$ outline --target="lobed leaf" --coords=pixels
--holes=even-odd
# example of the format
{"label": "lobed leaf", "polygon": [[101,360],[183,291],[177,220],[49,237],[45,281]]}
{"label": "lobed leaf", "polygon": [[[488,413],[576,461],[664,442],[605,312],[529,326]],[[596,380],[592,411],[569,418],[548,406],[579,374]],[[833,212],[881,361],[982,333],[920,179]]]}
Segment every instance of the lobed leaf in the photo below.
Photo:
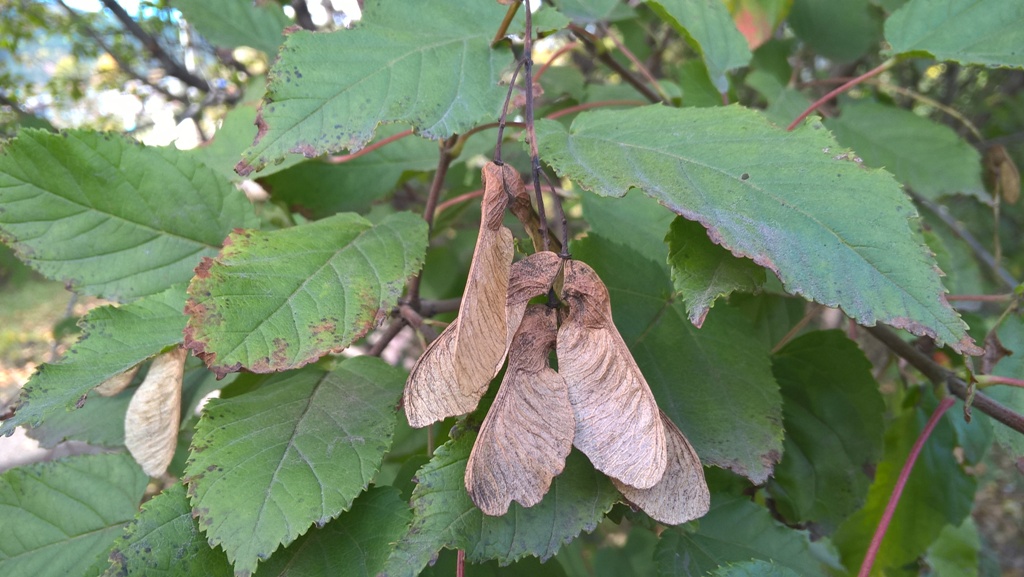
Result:
{"label": "lobed leaf", "polygon": [[888,18],[885,24],[885,37],[895,54],[927,53],[939,60],[952,60],[965,64],[978,64],[987,66],[1024,67],[1024,4],[1017,2],[1006,3],[1002,0],[910,0]]}
{"label": "lobed leaf", "polygon": [[777,273],[788,291],[842,310],[867,327],[882,322],[945,342],[960,353],[982,353],[965,332],[966,326],[947,302],[932,255],[910,229],[908,220],[917,218],[915,209],[890,176],[850,161],[815,120],[789,134],[769,124],[759,113],[736,106],[707,109],[650,106],[624,111],[590,111],[579,114],[568,131],[555,121],[541,121],[536,126],[542,155],[560,173],[600,195],[619,197],[635,186],[685,218],[702,223],[714,242]]}
{"label": "lobed leaf", "polygon": [[256,218],[246,197],[223,178],[191,156],[172,147],[158,148],[143,146],[124,136],[77,130],[58,134],[35,130],[22,130],[17,138],[6,143],[0,152],[0,237],[14,248],[19,258],[45,276],[65,283],[73,291],[120,301],[156,294],[175,284],[187,281],[203,256],[216,254],[225,236],[235,227],[256,226]]}
{"label": "lobed leaf", "polygon": [[553,482],[550,490],[540,503],[528,509],[514,503],[508,513],[499,517],[486,516],[474,506],[464,486],[466,464],[475,439],[474,435],[466,434],[437,449],[432,460],[417,473],[418,483],[412,494],[413,520],[405,536],[400,539],[382,574],[388,577],[417,575],[442,548],[459,548],[466,551],[466,560],[475,563],[495,559],[504,565],[530,555],[546,560],[583,531],[592,531],[618,498],[618,494],[606,477],[593,469],[582,454],[573,451],[568,458],[565,469]]}
{"label": "lobed leaf", "polygon": [[443,0],[425,0],[409,4],[378,1],[365,3],[362,20],[355,29],[324,33],[300,31],[289,35],[271,71],[267,94],[257,121],[259,128],[255,142],[243,155],[235,170],[243,176],[296,152],[312,158],[326,153],[359,149],[372,139],[376,127],[382,123],[401,122],[410,124],[424,137],[435,140],[447,138],[497,116],[506,90],[500,86],[500,74],[510,60],[506,53],[489,49],[495,28],[506,10],[495,2],[473,2],[452,11]]}
{"label": "lobed leaf", "polygon": [[105,558],[111,544],[134,515],[142,498],[148,478],[127,454],[103,454],[71,457],[60,461],[40,463],[10,470],[0,477],[0,574],[9,576],[62,577],[75,574]]}
{"label": "lobed leaf", "polygon": [[728,92],[729,83],[725,73],[748,64],[752,56],[746,40],[737,28],[725,4],[718,0],[645,0],[649,7],[689,41],[702,56],[712,82],[720,93]]}
{"label": "lobed leaf", "polygon": [[770,491],[783,518],[793,523],[815,522],[827,534],[863,504],[871,481],[866,473],[882,455],[885,405],[871,372],[871,365],[856,344],[839,331],[815,331],[802,336],[789,343],[774,356],[773,371],[782,391],[785,434],[783,457],[770,484]]}
{"label": "lobed leaf", "polygon": [[225,400],[210,400],[199,423],[186,469],[192,505],[211,544],[223,547],[239,575],[249,575],[281,545],[293,542],[315,522],[319,527],[346,510],[374,477],[390,445],[395,423],[395,409],[404,379],[403,372],[374,357],[356,357],[342,362],[332,372],[310,369],[275,377],[256,390]]}
{"label": "lobed leaf", "polygon": [[164,349],[181,342],[185,319],[181,312],[185,300],[183,287],[177,287],[120,307],[106,306],[93,309],[82,320],[84,335],[56,362],[41,365],[22,390],[14,416],[0,424],[0,435],[10,435],[18,425],[35,426],[50,416],[76,407],[92,389],[114,375],[120,374]]}
{"label": "lobed leaf", "polygon": [[283,29],[292,24],[277,3],[255,4],[249,0],[223,0],[213,3],[202,0],[174,0],[170,3],[181,12],[183,17],[203,35],[212,44],[229,48],[240,46],[249,46],[263,51],[271,58],[276,54],[277,49],[284,40]]}
{"label": "lobed leaf", "polygon": [[189,317],[185,332],[185,343],[220,376],[243,369],[263,373],[301,367],[331,352],[339,351],[374,327],[398,298],[406,278],[418,271],[423,261],[426,245],[426,223],[417,216],[406,212],[389,215],[376,224],[348,212],[308,224],[271,232],[249,230],[232,233],[218,257],[204,260],[189,287],[186,311]]}

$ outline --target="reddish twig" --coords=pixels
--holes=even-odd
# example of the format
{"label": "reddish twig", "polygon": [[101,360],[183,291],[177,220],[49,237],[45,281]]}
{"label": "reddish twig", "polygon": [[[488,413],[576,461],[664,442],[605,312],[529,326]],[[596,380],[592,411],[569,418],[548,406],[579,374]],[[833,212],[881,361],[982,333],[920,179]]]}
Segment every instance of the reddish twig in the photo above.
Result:
{"label": "reddish twig", "polygon": [[464,577],[465,573],[465,552],[463,549],[459,549],[457,553],[456,577]]}
{"label": "reddish twig", "polygon": [[1012,294],[1002,294],[998,295],[947,295],[947,301],[974,302],[1007,302],[1013,299],[1014,295]]}
{"label": "reddish twig", "polygon": [[853,87],[872,77],[877,75],[891,68],[896,61],[895,59],[889,59],[873,69],[847,82],[828,93],[813,103],[802,113],[787,127],[787,131],[791,131],[808,116],[825,103]]}
{"label": "reddish twig", "polygon": [[608,100],[606,101],[598,101],[580,104],[557,111],[545,116],[546,119],[553,120],[569,114],[585,110],[596,108],[612,106],[642,106],[648,104],[644,102],[636,100]]}
{"label": "reddish twig", "polygon": [[876,557],[888,527],[891,521],[913,467],[925,443],[942,416],[955,402],[954,397],[946,397],[940,402],[917,439],[901,470],[895,486],[874,534],[857,577],[869,577]]}
{"label": "reddish twig", "polygon": [[353,153],[337,156],[329,157],[326,161],[332,164],[341,164],[347,162],[376,150],[393,142],[414,134],[414,130],[410,129],[375,142]]}
{"label": "reddish twig", "polygon": [[993,385],[1005,385],[1024,388],[1024,380],[1009,377],[1005,377],[994,375],[977,375],[976,379],[978,386],[982,388]]}
{"label": "reddish twig", "polygon": [[455,205],[476,198],[482,197],[484,193],[484,189],[480,189],[462,194],[447,200],[438,204],[435,213],[435,217]]}
{"label": "reddish twig", "polygon": [[538,81],[559,57],[579,46],[579,43],[575,42],[568,42],[552,54],[546,63],[539,69],[534,78],[535,81]]}

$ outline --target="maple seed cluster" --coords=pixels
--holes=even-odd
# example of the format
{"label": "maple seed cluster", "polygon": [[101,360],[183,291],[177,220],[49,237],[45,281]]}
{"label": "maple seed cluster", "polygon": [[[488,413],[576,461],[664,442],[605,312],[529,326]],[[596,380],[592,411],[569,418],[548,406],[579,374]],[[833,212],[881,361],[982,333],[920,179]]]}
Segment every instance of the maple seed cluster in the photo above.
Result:
{"label": "maple seed cluster", "polygon": [[[509,166],[490,163],[483,168],[484,192],[480,230],[458,316],[426,350],[411,372],[403,395],[408,421],[414,428],[473,411],[508,357],[508,366],[494,402],[484,421],[467,464],[465,486],[474,503],[487,515],[504,515],[513,500],[528,508],[540,502],[563,467],[573,445],[587,455],[596,469],[608,474],[627,500],[661,522],[675,525],[702,516],[709,508],[709,495],[699,458],[681,431],[659,410],[650,389],[612,321],[609,293],[594,270],[584,263],[541,250],[513,264],[513,233],[501,223],[508,203],[529,199],[519,174]],[[528,301],[550,292],[561,274],[561,310]],[[556,350],[558,372],[549,367],[549,351]]]}

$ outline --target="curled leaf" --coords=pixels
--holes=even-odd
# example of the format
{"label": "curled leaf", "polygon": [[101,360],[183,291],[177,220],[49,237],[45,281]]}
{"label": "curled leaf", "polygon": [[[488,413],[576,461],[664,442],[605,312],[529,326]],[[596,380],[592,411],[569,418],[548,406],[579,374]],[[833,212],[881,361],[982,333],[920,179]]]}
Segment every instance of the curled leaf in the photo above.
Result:
{"label": "curled leaf", "polygon": [[485,187],[480,228],[458,317],[426,350],[414,367],[406,384],[403,403],[411,426],[421,427],[448,417],[472,411],[503,364],[508,345],[506,311],[505,306],[511,265],[514,252],[512,232],[501,224],[508,199],[504,184],[505,172],[514,171],[510,166],[490,163],[482,168]]}
{"label": "curled leaf", "polygon": [[132,381],[138,372],[140,365],[135,366],[123,372],[113,376],[96,386],[94,390],[102,396],[109,397],[117,395],[125,389]]}
{"label": "curled leaf", "polygon": [[569,314],[559,329],[557,340],[558,371],[567,383],[576,421],[574,445],[590,458],[595,468],[633,487],[644,489],[653,487],[662,477],[667,463],[665,431],[653,394],[613,323],[608,291],[592,268],[582,262],[569,260],[565,265],[564,298],[569,304]]}
{"label": "curled leaf", "polygon": [[710,494],[705,480],[701,463],[695,451],[681,431],[665,414],[661,412],[661,419],[665,428],[668,459],[667,467],[661,480],[650,489],[637,489],[612,478],[613,482],[627,500],[641,509],[654,519],[665,524],[676,525],[701,517],[708,512],[710,504]]}
{"label": "curled leaf", "polygon": [[566,383],[548,364],[548,353],[554,348],[557,331],[555,311],[544,305],[532,305],[526,311],[511,346],[505,376],[492,406],[482,426],[468,461],[464,483],[472,500],[485,514],[494,516],[506,514],[513,499],[527,508],[539,503],[550,487],[553,477],[561,473],[571,449],[575,426]]}
{"label": "curled leaf", "polygon": [[171,351],[157,356],[153,361],[143,382],[132,397],[125,418],[125,445],[147,475],[158,476],[165,472],[175,452],[180,421],[182,379],[187,351],[179,346]]}

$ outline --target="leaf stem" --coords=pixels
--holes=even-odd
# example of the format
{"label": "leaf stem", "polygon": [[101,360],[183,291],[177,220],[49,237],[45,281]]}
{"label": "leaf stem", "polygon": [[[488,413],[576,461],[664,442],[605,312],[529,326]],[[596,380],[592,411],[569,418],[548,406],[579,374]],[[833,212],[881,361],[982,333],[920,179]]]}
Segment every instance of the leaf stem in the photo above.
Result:
{"label": "leaf stem", "polygon": [[1007,302],[1013,299],[1014,296],[1011,292],[1006,294],[990,295],[947,295],[947,301],[974,302]]}
{"label": "leaf stem", "polygon": [[984,388],[993,385],[1005,385],[1024,388],[1024,379],[1019,379],[994,375],[977,375],[976,380],[979,388]]}
{"label": "leaf stem", "polygon": [[465,573],[465,551],[462,549],[458,549],[457,554],[456,577],[464,577]]}
{"label": "leaf stem", "polygon": [[544,118],[552,120],[580,111],[596,108],[612,106],[641,106],[646,103],[636,100],[608,100],[604,101],[597,101],[579,104],[549,114]]}
{"label": "leaf stem", "polygon": [[492,48],[504,39],[507,33],[508,29],[516,14],[519,8],[520,4],[519,2],[513,2],[509,7],[491,43]]}
{"label": "leaf stem", "polygon": [[888,502],[871,541],[868,550],[858,573],[858,577],[869,577],[876,557],[909,477],[924,445],[942,416],[955,402],[954,397],[945,397],[934,410],[925,427],[919,435],[901,470]]}
{"label": "leaf stem", "polygon": [[355,159],[369,153],[398,140],[414,134],[414,130],[410,129],[375,142],[355,152],[344,155],[329,157],[326,161],[332,164],[341,164]]}
{"label": "leaf stem", "polygon": [[568,42],[552,54],[549,59],[545,62],[537,73],[534,78],[536,82],[541,78],[557,59],[563,55],[579,46],[579,43],[575,42]]}
{"label": "leaf stem", "polygon": [[875,68],[839,86],[814,102],[787,127],[787,131],[791,131],[808,116],[825,103],[868,79],[881,73],[892,67],[896,62],[896,58],[890,58]]}
{"label": "leaf stem", "polygon": [[[873,327],[866,327],[867,331],[884,344],[897,355],[919,370],[924,376],[937,385],[944,385],[956,396],[966,401],[970,395],[968,384],[951,371],[945,369],[887,327],[877,325]],[[975,393],[971,406],[1019,433],[1024,434],[1024,416],[1004,406],[990,397],[981,393]]]}
{"label": "leaf stem", "polygon": [[440,214],[453,206],[472,199],[482,197],[486,189],[478,189],[473,191],[462,194],[439,203],[435,211],[435,216]]}

